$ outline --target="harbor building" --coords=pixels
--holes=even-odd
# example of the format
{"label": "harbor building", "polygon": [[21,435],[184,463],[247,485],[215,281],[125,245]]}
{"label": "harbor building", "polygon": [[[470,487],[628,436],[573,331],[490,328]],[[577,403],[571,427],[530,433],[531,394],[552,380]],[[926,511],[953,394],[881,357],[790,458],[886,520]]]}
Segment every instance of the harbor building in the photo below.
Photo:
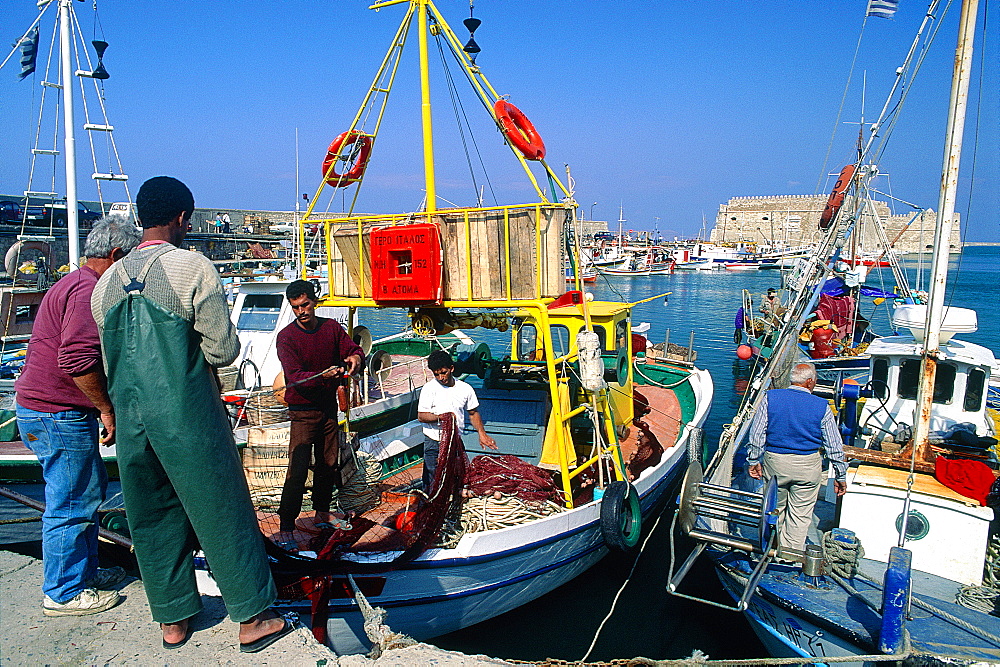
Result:
{"label": "harbor building", "polygon": [[[751,242],[766,246],[793,247],[818,243],[824,233],[819,227],[819,220],[827,201],[828,194],[814,195],[735,196],[720,206],[710,240],[717,243]],[[937,215],[932,209],[894,214],[886,202],[875,200],[875,211],[881,221],[888,241],[897,252],[901,254],[931,252]],[[858,238],[860,247],[872,252],[882,252],[883,244],[869,220],[865,220]],[[951,252],[959,252],[961,248],[960,221],[956,212],[956,222],[953,226],[949,245]]]}

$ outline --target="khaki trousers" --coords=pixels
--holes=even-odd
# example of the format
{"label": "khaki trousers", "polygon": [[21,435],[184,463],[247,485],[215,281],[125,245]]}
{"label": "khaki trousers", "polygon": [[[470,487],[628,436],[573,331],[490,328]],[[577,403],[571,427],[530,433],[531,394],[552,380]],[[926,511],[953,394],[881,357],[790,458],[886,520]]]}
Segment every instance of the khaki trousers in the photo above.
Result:
{"label": "khaki trousers", "polygon": [[782,551],[793,550],[804,551],[806,538],[812,519],[822,480],[822,456],[817,452],[805,455],[795,454],[781,454],[764,451],[763,466],[765,480],[775,477],[777,481],[778,491],[777,497],[779,546]]}

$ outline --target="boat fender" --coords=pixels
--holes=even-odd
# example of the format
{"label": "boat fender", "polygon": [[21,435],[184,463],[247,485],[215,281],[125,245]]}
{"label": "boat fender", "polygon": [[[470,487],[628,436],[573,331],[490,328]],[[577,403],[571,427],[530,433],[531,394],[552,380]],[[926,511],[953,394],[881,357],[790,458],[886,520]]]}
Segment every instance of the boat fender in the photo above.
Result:
{"label": "boat fender", "polygon": [[855,171],[855,167],[852,163],[844,167],[841,172],[829,197],[819,222],[820,229],[828,229],[837,213],[842,205],[847,190],[853,178]]}
{"label": "boat fender", "polygon": [[[360,180],[365,170],[372,151],[373,137],[354,130],[341,133],[336,137],[330,145],[323,163],[323,176],[328,184],[334,187],[344,187]],[[335,164],[340,158],[341,151],[347,146],[355,145],[350,154],[355,159],[350,168],[343,174],[336,173]]]}
{"label": "boat fender", "polygon": [[633,485],[625,481],[617,480],[608,485],[601,500],[600,517],[601,532],[606,544],[612,549],[624,551],[634,547],[639,541],[641,530],[641,513],[638,495]]}
{"label": "boat fender", "polygon": [[545,158],[546,150],[543,141],[531,122],[517,107],[503,99],[498,99],[494,105],[494,112],[498,123],[503,133],[512,146],[520,152],[528,160],[541,160]]}
{"label": "boat fender", "polygon": [[598,335],[594,332],[582,330],[578,333],[576,340],[579,360],[581,383],[585,390],[596,393],[605,387],[604,377],[604,366],[601,357],[600,340]]}

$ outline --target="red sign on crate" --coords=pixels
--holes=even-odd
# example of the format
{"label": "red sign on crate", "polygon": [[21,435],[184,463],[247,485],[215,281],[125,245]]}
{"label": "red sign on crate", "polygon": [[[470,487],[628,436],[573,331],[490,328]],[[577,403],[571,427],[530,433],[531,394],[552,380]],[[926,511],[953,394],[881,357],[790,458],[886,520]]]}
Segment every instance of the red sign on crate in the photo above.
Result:
{"label": "red sign on crate", "polygon": [[440,304],[442,300],[442,270],[440,237],[437,224],[421,223],[376,229],[371,232],[371,244],[373,268],[372,275],[372,293],[375,301],[397,304]]}

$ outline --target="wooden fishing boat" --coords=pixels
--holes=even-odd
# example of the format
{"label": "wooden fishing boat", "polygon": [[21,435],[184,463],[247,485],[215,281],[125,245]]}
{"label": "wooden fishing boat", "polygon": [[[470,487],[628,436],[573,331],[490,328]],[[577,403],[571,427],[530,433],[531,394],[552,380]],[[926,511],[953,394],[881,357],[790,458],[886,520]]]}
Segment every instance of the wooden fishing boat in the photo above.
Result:
{"label": "wooden fishing boat", "polygon": [[[564,291],[567,251],[581,257],[570,238],[577,204],[545,160],[544,142],[524,114],[498,94],[473,60],[474,49],[461,43],[431,0],[389,0],[373,5],[374,10],[402,4],[407,12],[356,119],[331,147],[319,189],[299,225],[318,225],[326,241],[325,264],[331,292],[320,305],[358,310],[395,307],[407,312],[414,332],[429,337],[475,328],[510,329],[508,343],[457,353],[455,370],[476,389],[487,431],[499,449],[484,449],[473,431],[459,432],[445,415],[437,476],[431,490],[421,484],[423,434],[416,421],[359,438],[359,450],[346,464],[358,467],[337,499],[351,527],[317,528],[310,512],[303,512],[292,535],[279,533],[274,508],[285,469],[270,455],[283,449],[263,432],[247,446],[244,460],[284,606],[310,617],[314,633],[340,653],[367,651],[375,638],[364,631],[378,625],[370,607],[382,608],[391,629],[423,640],[487,619],[534,599],[585,571],[612,548],[631,549],[639,541],[642,522],[662,506],[700,434],[714,392],[709,374],[687,362],[645,356],[631,332],[632,303],[591,301],[579,290]],[[536,204],[439,208],[436,192],[427,52],[431,38],[457,63],[490,115],[488,130],[500,129],[539,197]],[[419,38],[423,106],[425,207],[413,213],[322,218],[312,213],[323,187],[360,187],[379,129],[363,123],[381,117],[407,36]],[[562,199],[553,203],[538,183],[532,169],[541,170]],[[498,466],[506,472],[500,478],[482,473]],[[467,19],[471,32],[479,20]]]}
{"label": "wooden fishing boat", "polygon": [[[735,605],[708,603],[743,612],[772,655],[816,663],[873,664],[888,660],[907,665],[997,664],[1000,660],[1000,619],[997,615],[997,548],[994,487],[997,477],[997,414],[987,397],[988,382],[998,365],[994,351],[951,337],[977,330],[975,310],[945,307],[948,245],[954,214],[964,110],[976,23],[976,0],[963,2],[943,170],[929,303],[903,303],[894,310],[893,326],[908,333],[880,338],[869,344],[870,373],[866,380],[839,385],[835,396],[849,465],[846,493],[838,499],[829,486],[818,502],[805,553],[776,555],[776,484],[751,481],[738,455],[763,392],[780,379],[783,351],[794,349],[797,326],[786,327],[766,371],[750,384],[756,388],[721,438],[718,452],[704,471],[696,461],[689,469],[681,496],[679,522],[698,547],[671,577],[669,590],[680,596],[684,576],[700,553],[708,553]],[[834,210],[828,222],[842,240],[855,216]],[[847,193],[859,185],[852,176],[842,185]],[[851,175],[867,171],[867,165],[851,165]],[[934,19],[933,5],[921,29]]]}

